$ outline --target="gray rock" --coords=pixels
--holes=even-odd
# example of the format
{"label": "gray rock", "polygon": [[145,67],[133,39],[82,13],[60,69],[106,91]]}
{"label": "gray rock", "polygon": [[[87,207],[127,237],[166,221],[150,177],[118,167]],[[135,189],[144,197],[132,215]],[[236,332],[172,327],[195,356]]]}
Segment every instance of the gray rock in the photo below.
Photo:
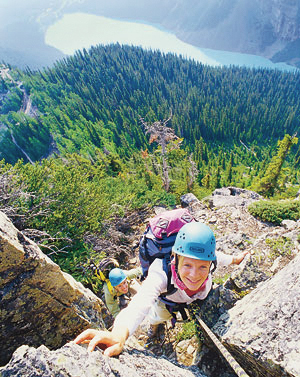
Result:
{"label": "gray rock", "polygon": [[209,208],[217,208],[227,206],[233,207],[240,206],[247,206],[254,201],[262,199],[262,197],[258,194],[253,191],[248,190],[240,188],[232,187],[222,187],[224,188],[216,189],[213,193],[209,200]]}
{"label": "gray rock", "polygon": [[300,255],[299,255],[272,278],[259,284],[257,288],[239,301],[228,312],[229,316],[225,323],[218,323],[215,327],[230,350],[239,360],[246,370],[251,370],[254,376],[270,376],[274,377],[291,376],[300,376],[300,277],[299,273]]}
{"label": "gray rock", "polygon": [[298,226],[297,222],[292,220],[283,220],[281,223],[281,227],[282,225],[285,229],[289,230],[293,230],[297,228]]}
{"label": "gray rock", "polygon": [[96,350],[93,352],[88,352],[84,346],[77,345],[69,343],[59,349],[51,352],[47,347],[41,346],[36,349],[31,347],[25,346],[20,347],[14,354],[10,362],[4,367],[0,369],[0,373],[1,377],[77,377],[111,377],[115,376],[122,377],[167,377],[171,376],[182,377],[205,377],[196,366],[188,368],[182,365],[172,363],[163,358],[157,358],[149,352],[136,350],[129,350],[125,351],[117,358],[110,358],[103,356],[102,351]]}
{"label": "gray rock", "polygon": [[230,279],[226,282],[224,286],[228,289],[233,289],[239,292],[246,291],[250,289],[254,289],[259,283],[268,279],[268,275],[264,272],[259,269],[259,265],[255,258],[250,257],[250,255],[245,257],[245,259],[238,268],[235,269],[231,274]]}
{"label": "gray rock", "polygon": [[182,195],[180,198],[181,207],[185,208],[191,206],[189,205],[194,204],[199,203],[199,201],[197,197],[192,193],[189,193]]}
{"label": "gray rock", "polygon": [[215,189],[213,193],[212,192],[212,196],[220,195],[221,196],[230,196],[231,194],[231,189],[230,191],[229,187],[225,187],[221,188]]}
{"label": "gray rock", "polygon": [[247,199],[259,200],[262,199],[262,196],[261,196],[257,193],[253,191],[235,187],[222,187],[224,188],[217,189],[211,194],[214,196],[218,195],[221,196],[239,196],[244,198]]}
{"label": "gray rock", "polygon": [[1,299],[0,306],[0,340],[1,344],[0,365],[4,365],[18,347],[24,344],[35,346],[45,345],[51,348],[58,348],[73,338],[84,329],[90,327],[105,327],[104,319],[109,315],[102,301],[89,290],[84,288],[82,284],[77,282],[69,275],[61,271],[58,265],[54,263],[31,241],[15,228],[6,216],[0,211],[0,295]]}
{"label": "gray rock", "polygon": [[[234,292],[221,285],[217,285],[213,289],[205,300],[201,302],[196,302],[189,305],[189,310],[192,314],[193,310],[199,313],[201,317],[208,326],[211,327],[216,324],[220,316],[221,316],[228,311],[228,309],[232,308],[236,302],[240,297]],[[200,312],[198,311],[200,307]]]}

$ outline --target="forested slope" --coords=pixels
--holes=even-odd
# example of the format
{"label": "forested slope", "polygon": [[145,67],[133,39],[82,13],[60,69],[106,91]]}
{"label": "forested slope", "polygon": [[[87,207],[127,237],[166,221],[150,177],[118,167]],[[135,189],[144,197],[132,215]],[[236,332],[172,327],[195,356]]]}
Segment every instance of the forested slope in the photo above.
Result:
{"label": "forested slope", "polygon": [[[23,231],[37,242],[64,270],[82,278],[81,265],[94,255],[109,229],[108,223],[142,208],[158,204],[170,207],[178,204],[181,195],[191,191],[200,199],[219,187],[232,185],[256,190],[268,196],[279,194],[285,197],[295,196],[300,182],[299,167],[300,153],[297,137],[293,137],[299,128],[300,112],[300,74],[261,69],[253,70],[242,68],[214,68],[173,56],[126,46],[113,45],[93,47],[90,51],[79,51],[73,56],[57,62],[54,68],[36,72],[4,72],[0,82],[0,207]],[[165,124],[171,136],[163,148],[156,133],[149,131],[155,122]],[[105,252],[112,246],[106,242],[101,251]],[[293,211],[293,215],[298,216],[298,204]],[[285,218],[291,218],[289,206]]]}
{"label": "forested slope", "polygon": [[[21,78],[29,94],[42,115],[36,125],[32,120],[21,121],[13,112],[7,119],[17,141],[33,159],[38,159],[35,142],[39,139],[45,144],[51,134],[61,152],[80,152],[94,155],[94,147],[113,149],[123,156],[129,156],[132,150],[147,146],[139,120],[141,116],[150,121],[167,118],[172,110],[173,117],[170,124],[174,129],[177,136],[182,137],[192,150],[201,137],[209,144],[240,144],[240,139],[245,143],[261,145],[276,145],[277,140],[287,133],[292,134],[298,129],[300,116],[300,100],[298,91],[300,83],[300,73],[287,73],[264,69],[254,70],[239,68],[214,68],[179,58],[171,54],[165,55],[158,52],[145,51],[139,48],[114,45],[93,47],[90,51],[79,51],[73,56],[58,62],[54,68],[37,73],[28,72]],[[8,134],[1,140],[1,156],[11,163],[20,156]],[[33,139],[29,131],[39,130]]]}

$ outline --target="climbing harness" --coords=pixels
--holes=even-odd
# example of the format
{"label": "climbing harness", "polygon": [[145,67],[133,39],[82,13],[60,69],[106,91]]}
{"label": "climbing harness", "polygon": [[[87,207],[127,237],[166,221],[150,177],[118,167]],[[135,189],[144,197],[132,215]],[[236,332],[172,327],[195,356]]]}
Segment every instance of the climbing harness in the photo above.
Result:
{"label": "climbing harness", "polygon": [[249,376],[237,362],[228,351],[222,344],[209,328],[200,317],[200,316],[196,314],[195,316],[200,325],[206,333],[211,339],[223,356],[227,361],[238,377],[249,377]]}

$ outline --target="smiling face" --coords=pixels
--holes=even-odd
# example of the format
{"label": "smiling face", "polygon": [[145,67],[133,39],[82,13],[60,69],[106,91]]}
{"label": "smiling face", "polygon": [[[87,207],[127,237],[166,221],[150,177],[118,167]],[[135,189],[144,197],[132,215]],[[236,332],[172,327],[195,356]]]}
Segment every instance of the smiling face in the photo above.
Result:
{"label": "smiling face", "polygon": [[178,269],[178,273],[182,281],[189,290],[193,291],[197,291],[202,285],[207,278],[210,270],[211,261],[198,260],[187,257],[179,256]]}
{"label": "smiling face", "polygon": [[114,287],[118,292],[122,294],[126,294],[128,291],[128,283],[126,278],[123,282],[118,285]]}

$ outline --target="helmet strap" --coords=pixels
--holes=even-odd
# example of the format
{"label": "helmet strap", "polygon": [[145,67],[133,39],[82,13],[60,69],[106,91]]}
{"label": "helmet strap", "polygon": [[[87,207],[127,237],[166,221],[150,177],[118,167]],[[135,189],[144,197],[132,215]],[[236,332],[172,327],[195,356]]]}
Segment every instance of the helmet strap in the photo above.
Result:
{"label": "helmet strap", "polygon": [[217,266],[217,261],[215,260],[213,260],[211,265],[210,268],[210,272],[211,274],[216,270]]}

